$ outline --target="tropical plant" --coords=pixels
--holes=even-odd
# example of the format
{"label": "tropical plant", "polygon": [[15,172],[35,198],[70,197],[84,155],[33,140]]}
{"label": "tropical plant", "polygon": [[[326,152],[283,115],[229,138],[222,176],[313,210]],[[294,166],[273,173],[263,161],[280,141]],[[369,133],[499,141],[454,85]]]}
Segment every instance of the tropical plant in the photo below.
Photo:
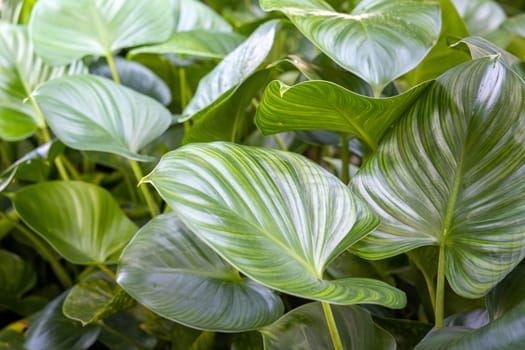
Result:
{"label": "tropical plant", "polygon": [[425,0],[310,0],[210,1],[186,0],[3,0],[0,12],[0,349],[238,349],[517,349],[525,347],[525,264],[525,118],[525,4],[507,1]]}

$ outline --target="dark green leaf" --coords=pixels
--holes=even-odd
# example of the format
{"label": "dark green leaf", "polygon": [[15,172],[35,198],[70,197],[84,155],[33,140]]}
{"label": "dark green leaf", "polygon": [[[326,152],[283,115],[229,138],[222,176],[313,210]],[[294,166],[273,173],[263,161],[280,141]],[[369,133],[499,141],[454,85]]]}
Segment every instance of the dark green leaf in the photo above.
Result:
{"label": "dark green leaf", "polygon": [[76,264],[98,264],[116,262],[121,251],[137,230],[136,225],[126,217],[110,193],[100,187],[87,183],[72,181],[62,182],[56,181],[27,186],[16,193],[13,200],[14,206],[21,219],[52,246],[65,258],[69,261]]}
{"label": "dark green leaf", "polygon": [[17,255],[5,250],[0,250],[0,302],[3,306],[12,307],[10,304],[20,299],[22,295],[31,289],[35,285],[37,276],[32,266]]}

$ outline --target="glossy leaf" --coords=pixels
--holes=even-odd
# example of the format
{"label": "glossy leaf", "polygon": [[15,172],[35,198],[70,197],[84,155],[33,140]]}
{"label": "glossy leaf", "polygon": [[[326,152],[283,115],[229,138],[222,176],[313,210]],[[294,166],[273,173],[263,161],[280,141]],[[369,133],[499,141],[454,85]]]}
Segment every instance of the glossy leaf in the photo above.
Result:
{"label": "glossy leaf", "polygon": [[167,39],[171,33],[173,26],[173,20],[169,0],[116,0],[112,1],[100,0],[39,0],[33,9],[29,25],[30,36],[36,51],[47,63],[54,65],[62,65],[89,55],[107,56],[120,49],[149,43],[160,42]]}
{"label": "glossy leaf", "polygon": [[41,85],[36,91],[34,97],[40,107],[46,116],[49,125],[60,140],[71,148],[82,150],[102,151],[118,154],[127,158],[142,161],[151,161],[152,157],[139,154],[139,150],[157,138],[168,128],[171,121],[171,113],[156,101],[130,89],[117,84],[107,79],[89,75],[83,75],[56,79]]}
{"label": "glossy leaf", "polygon": [[83,280],[73,287],[64,301],[63,306],[63,311],[64,315],[74,320],[80,321],[84,325],[98,321],[120,312],[134,305],[134,301],[115,283],[102,278],[93,278]]}
{"label": "glossy leaf", "polygon": [[35,112],[29,103],[25,101],[31,94],[38,84],[51,79],[70,74],[83,73],[87,71],[81,63],[76,63],[69,67],[51,67],[47,65],[35,54],[33,46],[29,40],[26,27],[0,23],[0,138],[10,141],[16,141],[30,136],[36,129],[46,124]]}
{"label": "glossy leaf", "polygon": [[284,308],[280,299],[271,291],[255,282],[240,277],[238,273],[214,252],[196,237],[171,213],[157,217],[141,228],[125,250],[120,259],[117,281],[129,294],[153,311],[164,317],[194,328],[224,331],[234,331],[255,329],[273,322],[282,315]]}
{"label": "glossy leaf", "polygon": [[525,256],[525,184],[521,175],[525,165],[525,126],[523,122],[525,87],[521,79],[506,65],[502,56],[489,56],[461,65],[438,78],[404,116],[353,180],[353,187],[383,220],[377,230],[353,247],[355,252],[368,259],[376,259],[396,255],[422,246],[439,245],[444,246],[446,258],[446,276],[450,285],[457,294],[470,298],[482,297],[507,274]]}
{"label": "glossy leaf", "polygon": [[[293,310],[272,325],[259,330],[263,335],[265,350],[279,350],[298,349],[297,345],[300,344],[300,349],[334,349],[327,323],[320,303],[309,303]],[[368,311],[356,306],[331,306],[344,349],[361,350],[375,349],[380,350],[396,350],[396,340],[388,333],[374,323]]]}
{"label": "glossy leaf", "polygon": [[0,252],[0,304],[8,307],[13,306],[12,303],[22,297],[22,295],[32,288],[36,283],[36,274],[32,266],[17,255],[8,251],[1,249]]}
{"label": "glossy leaf", "polygon": [[366,303],[375,303],[397,308],[404,306],[405,298],[402,292],[380,281],[365,279],[323,280],[322,275],[327,264],[357,241],[367,235],[377,224],[377,219],[359,199],[355,197],[345,185],[321,167],[296,154],[226,143],[210,143],[206,144],[190,144],[166,154],[157,166],[143,181],[152,184],[189,229],[231,264],[249,277],[271,288],[301,297],[341,304]]}
{"label": "glossy leaf", "polygon": [[330,5],[322,0],[301,1],[297,0],[260,0],[261,7],[266,11],[282,11],[297,28],[323,52],[344,68],[362,78],[371,85],[377,97],[389,82],[413,69],[426,55],[438,39],[441,23],[440,10],[437,3],[413,1],[367,0],[361,1],[350,14],[336,13]]}
{"label": "glossy leaf", "polygon": [[184,111],[181,121],[188,119],[198,112],[210,106],[225,93],[240,84],[252,74],[262,63],[269,53],[273,45],[275,35],[279,27],[279,23],[276,19],[263,24],[247,39],[227,56],[208,74],[204,78],[200,80],[199,85],[195,94]]}
{"label": "glossy leaf", "polygon": [[63,315],[62,310],[62,304],[67,293],[64,292],[45,307],[31,323],[26,333],[26,337],[25,346],[26,350],[39,350],[43,349],[64,350],[83,350],[87,349],[95,342],[101,328],[92,325],[88,325],[84,327],[78,322],[72,320]]}
{"label": "glossy leaf", "polygon": [[328,130],[349,133],[364,141],[372,149],[376,149],[383,135],[403,114],[427,88],[429,83],[422,84],[398,96],[379,99],[360,95],[328,81],[307,81],[290,87],[279,81],[273,81],[267,86],[257,112],[256,123],[264,134],[270,134],[294,130]]}
{"label": "glossy leaf", "polygon": [[147,53],[160,54],[174,54],[201,57],[210,58],[223,58],[235,49],[245,38],[239,34],[219,32],[203,30],[192,30],[194,31],[179,32],[173,33],[171,37],[166,41],[156,45],[144,46],[130,51],[129,55],[133,56],[139,54]]}
{"label": "glossy leaf", "polygon": [[464,20],[468,28],[471,35],[482,36],[496,29],[505,21],[506,17],[504,10],[498,2],[490,0],[452,0],[459,13]]}
{"label": "glossy leaf", "polygon": [[[128,61],[119,57],[115,57],[115,66],[119,76],[121,84],[143,94],[153,98],[164,105],[168,105],[171,101],[172,98],[170,89],[165,82],[149,69],[139,63],[132,61]],[[108,64],[99,64],[94,66],[90,67],[91,73],[110,79],[112,79],[112,73]]]}
{"label": "glossy leaf", "polygon": [[175,20],[174,29],[175,32],[191,31],[192,30],[199,29],[208,30],[212,32],[231,32],[233,27],[222,17],[205,4],[197,0],[171,0],[172,8],[173,6]]}
{"label": "glossy leaf", "polygon": [[137,230],[136,225],[127,218],[109,192],[95,185],[73,181],[56,181],[27,186],[16,193],[13,201],[15,209],[23,221],[43,238],[52,246],[66,259],[75,264],[93,264],[112,263],[116,261],[121,251]]}
{"label": "glossy leaf", "polygon": [[[509,350],[520,349],[525,346],[525,332],[523,316],[525,309],[525,301],[523,292],[525,288],[524,278],[525,270],[523,266],[519,266],[500,283],[488,296],[489,300],[488,307],[493,319],[490,323],[484,325],[483,319],[481,324],[472,323],[472,317],[477,317],[478,311],[471,312],[469,323],[456,325],[430,332],[416,348],[418,350],[447,350],[451,349],[458,350],[483,349],[490,350]],[[456,317],[452,316],[444,321],[447,322]]]}

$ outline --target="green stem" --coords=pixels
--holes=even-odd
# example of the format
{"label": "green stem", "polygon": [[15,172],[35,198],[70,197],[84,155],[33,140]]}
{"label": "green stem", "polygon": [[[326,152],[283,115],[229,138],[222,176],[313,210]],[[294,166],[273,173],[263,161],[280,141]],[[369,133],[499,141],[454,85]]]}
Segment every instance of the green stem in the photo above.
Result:
{"label": "green stem", "polygon": [[12,223],[32,244],[35,249],[40,252],[45,259],[49,262],[57,278],[60,282],[65,288],[70,288],[73,284],[72,280],[66,271],[56,258],[54,252],[51,247],[42,242],[35,234],[2,212],[0,212],[0,215]]}
{"label": "green stem", "polygon": [[117,337],[122,339],[128,343],[132,345],[138,349],[147,350],[147,348],[140,343],[117,330],[106,325],[102,322],[102,321],[98,323],[99,326],[107,332]]}
{"label": "green stem", "polygon": [[339,333],[337,329],[336,323],[331,309],[330,304],[326,302],[322,302],[322,305],[325,316],[328,326],[330,334],[334,347],[335,350],[344,350],[343,346]]}
{"label": "green stem", "polygon": [[111,71],[113,79],[117,84],[120,84],[121,82],[118,72],[116,68],[112,53],[110,52],[108,52],[107,56],[106,54],[106,59]]}
{"label": "green stem", "polygon": [[341,168],[342,166],[341,175],[341,180],[344,184],[348,184],[350,180],[349,167],[350,154],[349,150],[349,146],[350,136],[347,134],[342,134],[341,137],[341,159],[342,163]]}
{"label": "green stem", "polygon": [[[158,216],[160,212],[158,207],[154,199],[147,186],[139,185],[150,212],[153,218],[154,217]],[[129,162],[131,166],[133,172],[138,182],[140,182],[143,177],[142,171],[141,171],[140,167],[136,161],[130,159]]]}
{"label": "green stem", "polygon": [[184,110],[189,102],[189,98],[187,92],[187,86],[186,71],[183,67],[179,67],[179,87],[180,91],[181,109]]}
{"label": "green stem", "polygon": [[283,140],[279,134],[274,134],[273,136],[280,149],[284,151],[287,151],[288,149],[286,145]]}
{"label": "green stem", "polygon": [[12,162],[11,158],[7,149],[8,145],[7,143],[3,142],[1,142],[0,145],[0,156],[2,157],[2,161],[4,164],[5,168],[8,168],[12,163]]}
{"label": "green stem", "polygon": [[445,247],[443,242],[440,247],[439,254],[438,265],[436,289],[435,314],[435,328],[439,329],[443,328],[444,312],[445,273]]}
{"label": "green stem", "polygon": [[432,307],[435,311],[436,308],[436,288],[434,280],[428,276],[427,275],[426,273],[423,273],[424,278],[426,283]]}
{"label": "green stem", "polygon": [[107,275],[113,280],[116,281],[116,277],[115,273],[106,266],[107,265],[102,264],[98,264],[97,267]]}

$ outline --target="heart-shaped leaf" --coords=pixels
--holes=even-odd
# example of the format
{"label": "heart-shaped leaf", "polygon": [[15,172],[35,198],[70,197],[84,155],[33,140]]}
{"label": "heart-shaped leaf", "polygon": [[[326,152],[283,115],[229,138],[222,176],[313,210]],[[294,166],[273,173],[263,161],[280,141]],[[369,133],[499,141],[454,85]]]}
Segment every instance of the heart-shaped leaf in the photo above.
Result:
{"label": "heart-shaped leaf", "polygon": [[[171,101],[172,98],[170,89],[165,82],[149,69],[139,63],[132,61],[128,61],[120,57],[115,57],[114,62],[121,84],[143,94],[153,98],[164,105],[168,105]],[[108,64],[99,62],[98,64],[90,67],[91,73],[110,79],[114,79],[110,68]]]}
{"label": "heart-shaped leaf", "polygon": [[197,90],[195,94],[184,111],[181,121],[189,119],[195,114],[210,106],[224,94],[247,79],[262,63],[266,58],[270,51],[273,45],[275,35],[279,27],[279,20],[273,20],[263,24],[259,27],[240,45],[228,55],[208,74],[204,78],[200,80]]}
{"label": "heart-shaped leaf", "polygon": [[375,303],[397,308],[405,306],[405,297],[402,292],[380,281],[364,279],[323,280],[323,273],[327,264],[357,241],[367,235],[378,223],[374,214],[338,179],[319,166],[299,155],[267,149],[218,142],[206,144],[190,144],[166,154],[154,170],[142,180],[151,183],[184,223],[200,238],[226,260],[249,277],[271,288],[306,298],[342,304],[365,303]]}
{"label": "heart-shaped leaf", "polygon": [[212,32],[231,32],[233,27],[221,16],[214,11],[204,3],[197,0],[171,0],[175,19],[174,31],[177,32],[189,31],[199,29],[208,30]]}
{"label": "heart-shaped leaf", "polygon": [[353,247],[354,251],[366,258],[375,259],[396,255],[425,245],[438,245],[445,251],[446,277],[456,294],[470,298],[481,297],[504,277],[525,255],[525,184],[522,173],[525,168],[525,132],[524,113],[525,85],[519,76],[509,68],[502,55],[492,55],[459,66],[439,77],[404,116],[353,180],[353,186],[383,219],[377,230]]}
{"label": "heart-shaped leaf", "polygon": [[[259,330],[263,336],[265,350],[287,350],[296,348],[296,344],[301,344],[301,349],[334,349],[332,341],[321,303],[311,303],[295,309],[284,316],[273,324]],[[369,312],[357,306],[331,306],[337,328],[339,332],[344,349],[361,350],[396,350],[396,340],[387,332],[374,323]]]}
{"label": "heart-shaped leaf", "polygon": [[521,349],[525,344],[525,329],[523,325],[523,315],[525,311],[525,301],[524,297],[525,287],[525,267],[521,264],[487,295],[487,308],[492,317],[492,321],[486,324],[486,315],[482,315],[481,324],[475,318],[480,316],[480,311],[485,314],[487,310],[475,310],[464,316],[462,322],[458,322],[456,314],[444,320],[446,324],[455,321],[454,325],[430,332],[416,348],[418,350],[445,350],[449,349],[460,350],[482,349],[487,350],[510,350]]}
{"label": "heart-shaped leaf", "polygon": [[74,181],[57,181],[41,183],[25,187],[16,193],[13,200],[14,207],[23,221],[43,238],[52,246],[66,259],[75,264],[99,264],[116,262],[121,251],[137,230],[135,224],[127,218],[109,192],[95,185]]}
{"label": "heart-shaped leaf", "polygon": [[87,349],[95,342],[100,331],[99,327],[91,325],[83,326],[78,322],[72,320],[63,315],[62,310],[62,304],[68,292],[64,292],[48,304],[31,323],[26,333],[25,349],[30,350],[40,350],[44,349],[63,350],[83,350]]}
{"label": "heart-shaped leaf", "polygon": [[79,321],[84,325],[105,319],[109,316],[113,315],[133,306],[135,302],[115,282],[102,278],[91,277],[82,281],[73,287],[64,301],[63,306],[64,315],[72,319]]}
{"label": "heart-shaped leaf", "polygon": [[51,67],[46,64],[34,53],[33,46],[29,40],[26,27],[10,25],[5,23],[0,23],[0,138],[10,141],[15,141],[28,137],[39,127],[45,127],[45,122],[33,109],[29,103],[25,103],[25,99],[29,97],[39,83],[65,75],[87,72],[83,64],[77,62],[69,67]]}
{"label": "heart-shaped leaf", "polygon": [[238,272],[225,262],[212,250],[194,236],[173,213],[157,217],[141,228],[125,250],[120,259],[117,281],[130,295],[155,312],[164,317],[194,328],[223,331],[235,331],[259,328],[272,322],[282,315],[284,308],[280,299],[273,292],[253,281],[240,277]]}
{"label": "heart-shaped leaf", "polygon": [[127,158],[142,161],[151,161],[152,157],[139,154],[139,150],[158,137],[169,127],[171,120],[171,113],[155,100],[104,78],[88,75],[81,75],[57,79],[44,83],[36,90],[34,97],[46,117],[49,125],[58,138],[71,148],[82,150],[102,151],[118,154]]}
{"label": "heart-shaped leaf", "polygon": [[48,63],[54,65],[62,65],[89,55],[107,56],[123,48],[166,40],[172,32],[173,24],[172,9],[168,0],[115,0],[111,1],[101,0],[41,0],[34,6],[31,16],[29,26],[30,35],[37,53]]}
{"label": "heart-shaped leaf", "polygon": [[307,81],[290,87],[279,81],[273,81],[267,86],[256,114],[256,124],[265,135],[294,130],[332,130],[352,134],[366,143],[372,150],[376,149],[383,135],[397,119],[401,117],[404,111],[411,106],[418,97],[428,86],[428,82],[420,85],[398,96],[379,99],[360,95],[328,81]]}
{"label": "heart-shaped leaf", "polygon": [[160,44],[141,47],[130,51],[129,55],[133,56],[142,53],[165,54],[173,54],[211,58],[222,58],[226,56],[236,48],[245,38],[239,34],[219,32],[203,30],[193,30],[184,32],[176,32],[166,41]]}
{"label": "heart-shaped leaf", "polygon": [[375,96],[379,96],[384,87],[391,81],[416,67],[436,42],[440,32],[441,21],[439,5],[437,3],[416,1],[366,0],[361,1],[350,14],[337,13],[329,4],[322,0],[260,0],[261,7],[266,11],[279,11],[284,13],[300,31],[322,51],[340,65],[363,79],[371,85]]}

